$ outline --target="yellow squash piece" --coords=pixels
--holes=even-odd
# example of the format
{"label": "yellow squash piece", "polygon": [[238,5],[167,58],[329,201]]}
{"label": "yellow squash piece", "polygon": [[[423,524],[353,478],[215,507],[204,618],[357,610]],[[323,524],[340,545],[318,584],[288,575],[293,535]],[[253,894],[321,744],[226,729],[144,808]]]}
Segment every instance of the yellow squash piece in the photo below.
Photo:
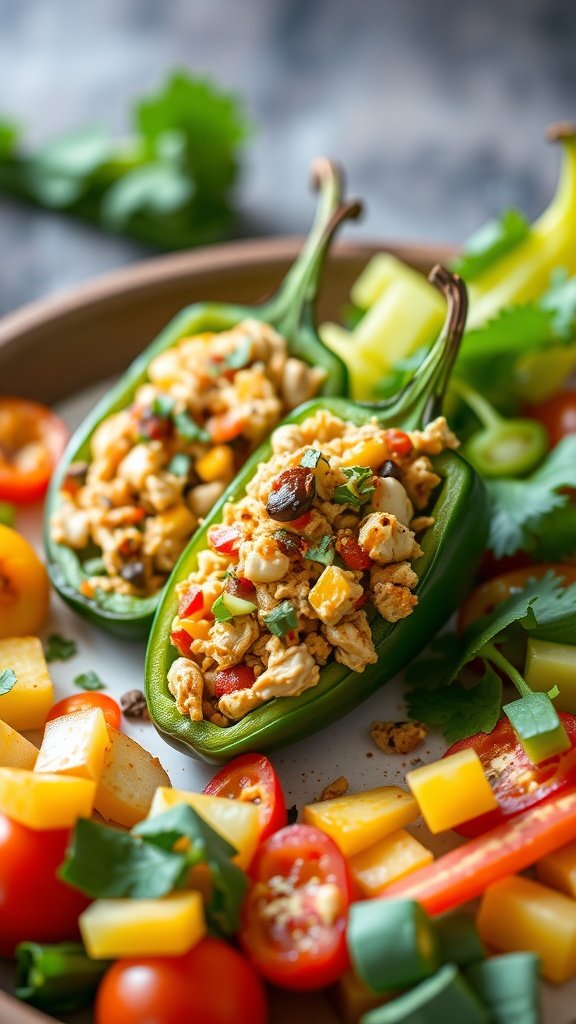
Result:
{"label": "yellow squash piece", "polygon": [[147,751],[133,739],[109,726],[108,727],[109,746],[106,753],[103,770],[98,783],[94,805],[99,814],[107,821],[111,821],[130,828],[147,816],[156,790],[159,786],[170,787],[170,779],[158,759]]}
{"label": "yellow squash piece", "polygon": [[335,999],[341,1019],[347,1024],[359,1024],[363,1015],[393,998],[393,994],[375,993],[362,982],[353,970],[349,969],[338,980],[335,992]]}
{"label": "yellow squash piece", "polygon": [[497,803],[477,753],[473,749],[468,748],[437,761],[408,772],[406,778],[412,792],[417,801],[428,828],[434,833],[450,829],[497,807]]}
{"label": "yellow squash piece", "polygon": [[550,982],[563,983],[576,975],[576,901],[541,884],[520,876],[510,876],[489,886],[484,895],[477,920],[478,929],[483,942],[500,952],[529,951],[536,953],[541,958],[541,972]]}
{"label": "yellow squash piece", "polygon": [[48,713],[54,702],[54,693],[40,640],[35,637],[19,637],[0,640],[0,674],[6,669],[13,669],[18,679],[11,690],[0,698],[2,720],[16,730],[23,731],[43,728]]}
{"label": "yellow squash piece", "polygon": [[576,899],[576,842],[572,842],[555,851],[537,863],[536,868],[537,876],[541,882],[565,893]]}
{"label": "yellow squash piece", "polygon": [[38,754],[37,748],[23,736],[6,723],[0,720],[0,766],[33,770]]}
{"label": "yellow squash piece", "polygon": [[416,819],[419,815],[418,805],[409,793],[399,787],[392,786],[375,789],[356,794],[339,797],[305,806],[303,810],[303,820],[327,833],[336,843],[344,854],[349,857],[370,846]]}
{"label": "yellow squash piece", "polygon": [[176,805],[184,803],[189,805],[216,831],[238,851],[233,860],[242,868],[248,868],[258,844],[260,833],[260,820],[258,810],[254,804],[235,800],[173,789],[162,788],[158,789],[154,797],[150,811],[150,817],[163,813]]}
{"label": "yellow squash piece", "polygon": [[404,829],[400,829],[375,844],[349,858],[349,866],[353,879],[364,897],[373,897],[379,894],[387,885],[428,864],[433,860],[433,854],[412,835]]}
{"label": "yellow squash piece", "polygon": [[205,933],[205,926],[202,899],[198,892],[187,891],[175,893],[161,899],[100,899],[92,903],[79,917],[79,927],[87,953],[92,959],[112,959],[135,956],[177,956],[185,953],[201,940]]}
{"label": "yellow squash piece", "polygon": [[525,670],[525,679],[532,690],[547,692],[556,684],[560,694],[553,700],[556,710],[576,714],[576,646],[551,642],[530,638],[527,647]]}
{"label": "yellow squash piece", "polygon": [[37,830],[46,830],[72,827],[79,817],[88,817],[92,814],[96,783],[91,780],[62,775],[40,773],[16,768],[0,768],[0,812],[28,827]]}
{"label": "yellow squash piece", "polygon": [[373,438],[369,438],[353,447],[348,450],[345,457],[340,461],[339,465],[343,467],[359,466],[364,467],[369,467],[375,471],[389,456],[389,450],[384,438],[378,437]]}
{"label": "yellow squash piece", "polygon": [[110,744],[105,718],[101,708],[93,707],[62,716],[47,723],[34,771],[71,775],[78,777],[98,780],[102,774],[106,752]]}

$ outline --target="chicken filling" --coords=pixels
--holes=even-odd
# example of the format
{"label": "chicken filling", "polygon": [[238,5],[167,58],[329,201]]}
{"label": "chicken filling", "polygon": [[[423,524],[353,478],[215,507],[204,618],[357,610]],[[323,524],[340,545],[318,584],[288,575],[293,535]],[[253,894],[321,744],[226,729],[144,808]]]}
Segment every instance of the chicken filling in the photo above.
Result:
{"label": "chicken filling", "polygon": [[169,670],[168,685],[180,712],[195,721],[207,720],[225,727],[274,697],[295,697],[319,683],[320,668],[333,658],[356,673],[377,662],[369,618],[378,614],[391,624],[410,615],[417,603],[417,576],[412,564],[422,553],[417,537],[434,522],[425,512],[440,481],[429,458],[459,444],[443,418],[438,418],[422,431],[405,432],[381,428],[374,420],[359,427],[322,410],[299,424],[280,426],[272,435],[273,456],[259,467],[240,501],[225,505],[222,523],[209,528],[209,548],[199,553],[197,570],[177,586],[180,610],[172,625],[171,640],[179,655]]}
{"label": "chicken filling", "polygon": [[78,551],[85,576],[80,587],[85,596],[97,599],[102,592],[144,597],[159,591],[194,531],[213,506],[244,461],[286,413],[318,392],[325,372],[289,355],[285,339],[264,322],[246,320],[230,330],[188,337],[155,357],[150,363],[147,382],[137,389],[133,405],[102,420],[91,440],[91,462],[72,464],[62,486],[59,505],[50,523],[53,540]]}

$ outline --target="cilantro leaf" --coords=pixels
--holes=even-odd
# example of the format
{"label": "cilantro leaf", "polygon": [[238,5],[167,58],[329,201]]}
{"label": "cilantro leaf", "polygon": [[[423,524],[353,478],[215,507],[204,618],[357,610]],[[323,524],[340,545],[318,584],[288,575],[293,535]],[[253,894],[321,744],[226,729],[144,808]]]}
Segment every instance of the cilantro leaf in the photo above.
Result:
{"label": "cilantro leaf", "polygon": [[92,670],[82,673],[75,677],[73,681],[75,686],[87,691],[98,691],[106,688],[104,684],[96,672]]}
{"label": "cilantro leaf", "polygon": [[540,300],[539,304],[541,308],[552,312],[552,325],[558,337],[568,341],[573,341],[576,319],[576,276],[571,277],[565,268],[558,267],[552,273],[550,286],[548,290]]}
{"label": "cilantro leaf", "polygon": [[270,612],[263,616],[263,620],[268,630],[273,634],[279,637],[283,637],[292,630],[297,628],[298,620],[296,610],[289,600],[285,600]]}
{"label": "cilantro leaf", "polygon": [[0,696],[9,693],[13,688],[17,681],[17,677],[16,674],[12,668],[7,668],[0,672]]}
{"label": "cilantro leaf", "polygon": [[373,482],[374,474],[370,467],[362,466],[344,467],[342,471],[348,482],[336,487],[332,497],[333,501],[340,504],[348,504],[356,508],[369,501],[375,490],[375,486]]}
{"label": "cilantro leaf", "polygon": [[253,340],[249,335],[245,335],[240,340],[236,347],[224,358],[224,363],[227,368],[237,370],[246,367],[250,362],[252,350]]}
{"label": "cilantro leaf", "polygon": [[45,654],[46,662],[59,661],[66,661],[73,657],[77,652],[77,643],[72,639],[68,639],[58,634],[50,634],[47,639]]}
{"label": "cilantro leaf", "polygon": [[211,439],[210,435],[205,429],[198,425],[186,411],[179,411],[173,417],[174,424],[178,433],[182,439],[188,442],[209,442]]}
{"label": "cilantro leaf", "polygon": [[468,281],[473,280],[496,262],[505,254],[511,251],[528,236],[530,229],[529,223],[521,212],[512,208],[503,212],[500,217],[487,223],[470,237],[465,245],[463,254],[454,262],[453,269]]}
{"label": "cilantro leaf", "polygon": [[513,554],[518,550],[531,550],[537,545],[540,536],[543,518],[549,513],[568,504],[569,496],[559,493],[560,488],[576,486],[576,434],[564,438],[548,456],[542,465],[525,479],[496,479],[487,481],[492,508],[489,545],[497,557]]}
{"label": "cilantro leaf", "polygon": [[335,550],[335,541],[334,537],[326,535],[321,538],[316,544],[310,544],[304,552],[304,557],[309,560],[315,561],[328,566],[334,564]]}
{"label": "cilantro leaf", "polygon": [[452,686],[440,692],[423,688],[414,690],[408,694],[407,703],[410,716],[442,731],[448,743],[451,744],[479,732],[490,733],[499,719],[502,694],[502,684],[499,676],[491,666],[484,661],[484,675],[473,687]]}
{"label": "cilantro leaf", "polygon": [[538,524],[538,534],[532,554],[537,560],[547,562],[560,562],[576,553],[576,506],[572,503],[555,508],[542,517]]}
{"label": "cilantro leaf", "polygon": [[305,452],[300,461],[300,466],[313,469],[317,466],[322,457],[322,453],[319,449],[309,448]]}

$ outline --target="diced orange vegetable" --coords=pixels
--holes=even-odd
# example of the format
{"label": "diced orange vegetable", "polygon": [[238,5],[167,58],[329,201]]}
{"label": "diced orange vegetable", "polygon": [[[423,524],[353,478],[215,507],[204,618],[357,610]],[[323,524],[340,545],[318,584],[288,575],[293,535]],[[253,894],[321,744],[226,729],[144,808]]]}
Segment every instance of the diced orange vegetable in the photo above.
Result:
{"label": "diced orange vegetable", "polygon": [[193,947],[205,934],[205,926],[202,899],[198,891],[174,892],[162,899],[100,899],[92,903],[79,917],[79,926],[87,953],[92,959],[113,959],[136,956],[177,956],[183,954]]}
{"label": "diced orange vegetable", "polygon": [[193,640],[200,639],[204,640],[208,639],[211,623],[205,619],[193,620],[195,619],[179,619],[177,625],[172,627],[175,629],[182,628]]}
{"label": "diced orange vegetable", "polygon": [[110,745],[105,718],[101,707],[91,707],[84,710],[64,715],[47,723],[35,768],[36,772],[46,772],[98,780],[102,773],[106,751]]}
{"label": "diced orange vegetable", "polygon": [[345,855],[349,857],[370,846],[419,817],[418,805],[409,793],[399,787],[389,786],[306,805],[303,810],[303,820],[327,833],[336,843]]}
{"label": "diced orange vegetable", "polygon": [[370,438],[356,445],[349,450],[340,464],[342,466],[368,466],[374,470],[378,469],[389,456],[388,446],[384,438],[378,437]]}
{"label": "diced orange vegetable", "polygon": [[36,830],[62,829],[71,827],[79,817],[89,817],[92,813],[95,791],[95,781],[63,775],[41,773],[15,768],[0,768],[0,812],[26,826]]}
{"label": "diced orange vegetable", "polygon": [[540,956],[542,973],[549,981],[560,983],[567,981],[576,975],[576,901],[541,884],[520,876],[509,876],[489,886],[484,895],[477,920],[478,930],[483,941],[500,952],[531,951]]}
{"label": "diced orange vegetable", "polygon": [[202,794],[160,787],[155,794],[150,811],[150,817],[164,812],[176,805],[183,803],[190,805],[213,829],[219,833],[238,851],[234,859],[242,868],[248,868],[259,841],[261,829],[258,809],[255,804]]}
{"label": "diced orange vegetable", "polygon": [[498,805],[477,753],[470,747],[430,764],[425,765],[407,773],[407,782],[420,807],[422,814],[430,830],[435,833],[444,831],[496,808]]}
{"label": "diced orange vegetable", "polygon": [[541,882],[565,893],[576,899],[576,840],[556,850],[538,862],[536,866],[537,875]]}
{"label": "diced orange vegetable", "polygon": [[373,845],[349,858],[349,867],[353,878],[361,893],[367,897],[374,897],[387,885],[430,863],[433,859],[433,854],[406,830],[400,829]]}
{"label": "diced orange vegetable", "polygon": [[328,566],[323,572],[313,587],[309,591],[308,600],[321,619],[326,622],[336,621],[336,617],[341,616],[348,610],[352,609],[354,604],[362,595],[362,589],[351,577],[346,575],[344,570],[336,566]]}
{"label": "diced orange vegetable", "polygon": [[1,708],[2,720],[18,731],[32,730],[42,728],[54,700],[54,693],[40,639],[30,636],[0,639],[0,673],[11,668],[15,672],[17,681],[10,691],[1,696]]}
{"label": "diced orange vegetable", "polygon": [[0,720],[0,766],[33,770],[39,750],[23,736],[6,723]]}
{"label": "diced orange vegetable", "polygon": [[231,448],[225,445],[217,445],[197,460],[195,467],[199,477],[205,482],[221,481],[227,481],[231,479],[234,474],[234,456]]}
{"label": "diced orange vegetable", "polygon": [[[47,617],[50,595],[50,587],[46,569],[27,540],[10,527],[0,524],[0,637],[5,638],[34,634],[41,629]],[[0,451],[0,471],[2,467],[2,457]]]}

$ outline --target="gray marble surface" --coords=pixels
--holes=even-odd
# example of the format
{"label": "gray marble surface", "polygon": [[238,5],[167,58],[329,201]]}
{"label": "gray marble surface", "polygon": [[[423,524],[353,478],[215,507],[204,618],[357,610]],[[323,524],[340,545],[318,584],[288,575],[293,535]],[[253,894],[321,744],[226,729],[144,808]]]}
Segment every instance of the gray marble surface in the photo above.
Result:
{"label": "gray marble surface", "polygon": [[[92,121],[123,130],[131,98],[154,88],[170,69],[180,66],[211,75],[244,96],[257,129],[247,151],[238,200],[242,213],[242,235],[303,231],[312,210],[306,187],[309,161],[319,152],[337,157],[346,165],[351,188],[366,199],[367,214],[361,226],[348,229],[349,236],[452,241],[462,238],[505,204],[516,204],[533,216],[545,205],[555,179],[558,155],[542,141],[545,125],[551,120],[576,117],[576,0],[447,0],[441,5],[417,0],[0,0],[0,113],[21,119],[33,143]],[[60,217],[0,199],[0,312],[6,312],[31,299],[50,294],[149,254],[150,250]]]}

